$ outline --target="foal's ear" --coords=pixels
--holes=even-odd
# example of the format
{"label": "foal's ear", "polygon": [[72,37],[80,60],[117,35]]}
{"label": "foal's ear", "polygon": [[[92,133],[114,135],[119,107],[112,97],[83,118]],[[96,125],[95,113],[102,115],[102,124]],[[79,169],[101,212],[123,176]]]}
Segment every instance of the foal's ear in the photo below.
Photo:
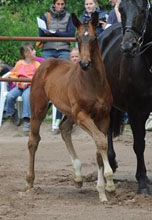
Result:
{"label": "foal's ear", "polygon": [[74,13],[71,14],[72,17],[72,21],[75,27],[78,28],[80,28],[78,27],[82,24],[81,23],[80,21]]}
{"label": "foal's ear", "polygon": [[98,12],[94,11],[96,12],[92,13],[91,20],[92,25],[95,27],[97,27],[99,21],[98,16]]}

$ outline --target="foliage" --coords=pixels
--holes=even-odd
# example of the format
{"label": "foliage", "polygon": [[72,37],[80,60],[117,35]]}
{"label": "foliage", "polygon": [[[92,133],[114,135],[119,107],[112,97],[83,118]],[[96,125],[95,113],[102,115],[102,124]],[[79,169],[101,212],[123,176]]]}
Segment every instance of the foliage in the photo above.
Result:
{"label": "foliage", "polygon": [[[47,11],[49,11],[50,6],[53,2],[53,0],[0,0],[0,36],[30,36],[28,37],[38,36],[38,29],[36,19],[37,16],[40,17]],[[19,49],[21,44],[24,42],[20,41],[1,41],[0,54],[0,59],[7,63],[11,66],[13,66],[20,57]],[[67,0],[67,8],[70,13],[73,12],[79,17],[81,17],[84,10],[84,1],[80,0]],[[98,0],[101,10],[105,10],[109,9],[109,1],[105,0]],[[35,49],[37,50],[37,55],[41,57],[41,52],[39,49]]]}

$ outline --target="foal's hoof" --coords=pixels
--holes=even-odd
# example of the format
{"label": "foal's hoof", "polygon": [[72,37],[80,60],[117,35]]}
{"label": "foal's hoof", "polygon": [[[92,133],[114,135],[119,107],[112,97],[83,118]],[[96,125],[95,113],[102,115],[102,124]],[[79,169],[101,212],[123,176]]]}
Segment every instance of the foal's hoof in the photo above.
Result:
{"label": "foal's hoof", "polygon": [[152,193],[150,189],[148,188],[150,187],[145,187],[147,188],[141,188],[143,189],[139,188],[138,187],[137,194],[148,195],[152,195]]}
{"label": "foal's hoof", "polygon": [[28,191],[33,188],[33,186],[27,185],[25,187],[25,191]]}
{"label": "foal's hoof", "polygon": [[110,185],[108,185],[110,184],[106,185],[105,190],[110,193],[113,192],[117,191],[116,190],[116,188],[114,184]]}
{"label": "foal's hoof", "polygon": [[81,188],[83,184],[83,178],[81,176],[77,177],[75,175],[74,180],[74,184],[76,188]]}
{"label": "foal's hoof", "polygon": [[81,188],[83,185],[83,181],[79,182],[74,181],[74,184],[76,188]]}
{"label": "foal's hoof", "polygon": [[109,201],[108,200],[105,193],[99,193],[99,199],[101,203],[105,204]]}
{"label": "foal's hoof", "polygon": [[116,189],[113,181],[113,173],[111,172],[109,172],[105,174],[106,182],[107,180],[106,187],[105,188],[107,192],[115,192]]}
{"label": "foal's hoof", "polygon": [[35,177],[34,175],[29,175],[29,173],[26,177],[26,185],[25,189],[26,191],[31,189],[32,187],[33,189],[33,185]]}

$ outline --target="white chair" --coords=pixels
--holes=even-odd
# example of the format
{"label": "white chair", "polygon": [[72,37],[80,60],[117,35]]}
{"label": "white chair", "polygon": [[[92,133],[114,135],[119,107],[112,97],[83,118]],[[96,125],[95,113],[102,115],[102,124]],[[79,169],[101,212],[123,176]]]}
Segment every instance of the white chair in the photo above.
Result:
{"label": "white chair", "polygon": [[[3,114],[5,102],[8,91],[7,86],[7,82],[2,82],[1,80],[1,88],[0,103],[0,128],[2,124],[2,122]],[[18,111],[18,115],[20,119],[22,115],[22,98],[23,97],[19,96],[16,101],[16,106]],[[8,78],[11,72],[8,72],[1,77],[3,78]]]}

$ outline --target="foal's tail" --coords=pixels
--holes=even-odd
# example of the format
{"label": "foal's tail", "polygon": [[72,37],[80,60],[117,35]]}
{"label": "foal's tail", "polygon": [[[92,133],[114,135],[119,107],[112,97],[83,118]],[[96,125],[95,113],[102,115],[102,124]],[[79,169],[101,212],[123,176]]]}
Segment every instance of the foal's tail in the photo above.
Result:
{"label": "foal's tail", "polygon": [[123,121],[124,117],[124,112],[120,111],[114,107],[112,107],[110,114],[111,121],[110,126],[112,132],[112,136],[115,137],[120,135],[120,133],[121,135],[124,129],[124,125]]}

